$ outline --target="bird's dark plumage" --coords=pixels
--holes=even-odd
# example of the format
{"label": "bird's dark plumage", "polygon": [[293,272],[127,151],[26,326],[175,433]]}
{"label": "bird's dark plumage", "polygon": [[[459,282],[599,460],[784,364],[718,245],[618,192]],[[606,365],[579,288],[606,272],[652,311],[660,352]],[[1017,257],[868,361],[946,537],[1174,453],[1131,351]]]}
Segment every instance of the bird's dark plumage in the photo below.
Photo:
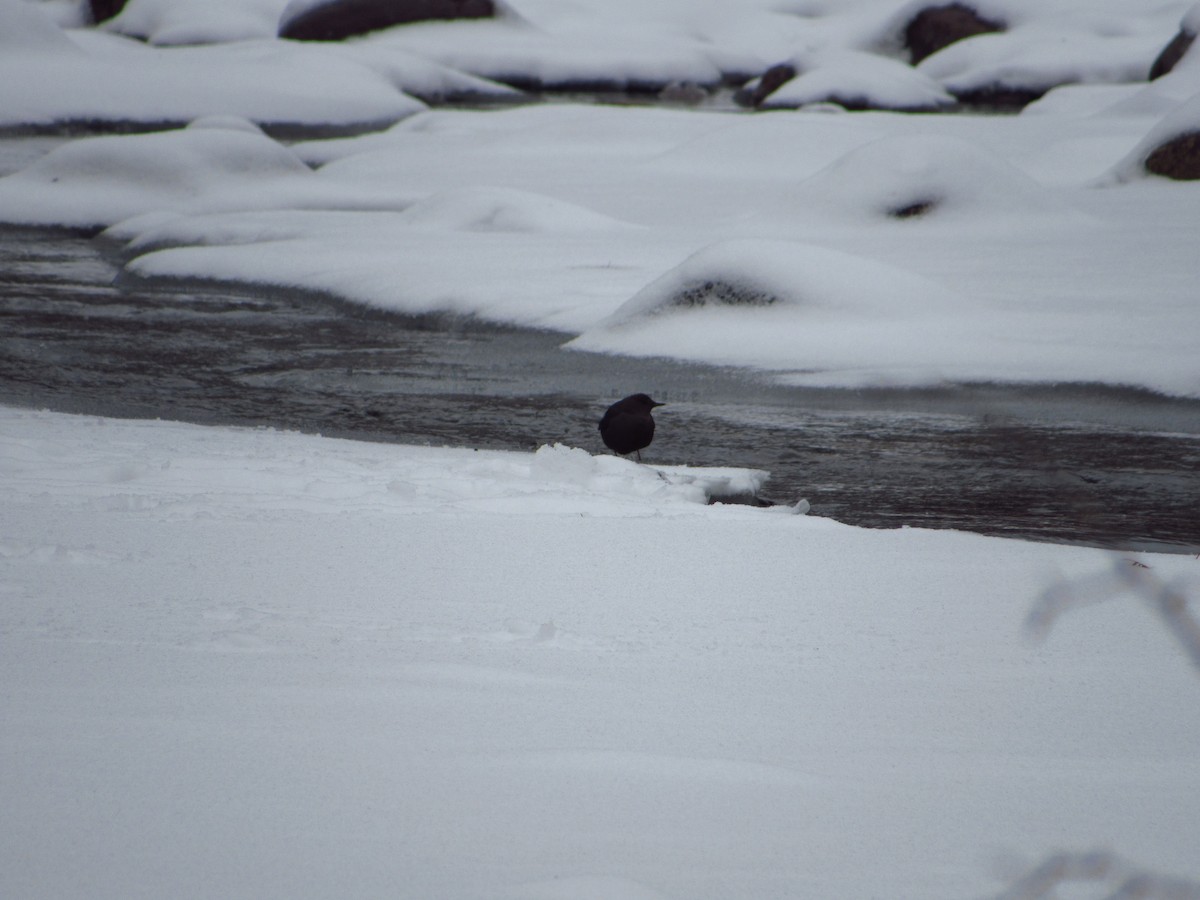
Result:
{"label": "bird's dark plumage", "polygon": [[647,394],[639,393],[625,398],[611,405],[599,422],[599,428],[604,445],[623,456],[636,451],[640,461],[640,450],[648,446],[653,440],[655,425],[651,412],[653,408],[664,405],[653,400]]}

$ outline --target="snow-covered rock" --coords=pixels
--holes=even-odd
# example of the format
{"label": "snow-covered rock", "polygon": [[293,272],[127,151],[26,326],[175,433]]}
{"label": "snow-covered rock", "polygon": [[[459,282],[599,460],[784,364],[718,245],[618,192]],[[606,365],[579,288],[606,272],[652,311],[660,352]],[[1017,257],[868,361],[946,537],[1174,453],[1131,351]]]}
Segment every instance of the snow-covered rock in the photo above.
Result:
{"label": "snow-covered rock", "polygon": [[826,51],[797,58],[792,64],[798,75],[767,95],[758,105],[766,109],[793,108],[820,103],[835,103],[849,109],[872,109],[910,111],[934,111],[954,105],[956,100],[935,81],[902,62],[861,51]]}
{"label": "snow-covered rock", "polygon": [[296,156],[243,120],[203,119],[197,127],[140,135],[85,138],[60,146],[24,170],[0,179],[0,203],[10,221],[34,224],[85,226],[107,225],[136,214],[182,208],[214,190],[257,190],[270,180],[312,178],[312,172]]}

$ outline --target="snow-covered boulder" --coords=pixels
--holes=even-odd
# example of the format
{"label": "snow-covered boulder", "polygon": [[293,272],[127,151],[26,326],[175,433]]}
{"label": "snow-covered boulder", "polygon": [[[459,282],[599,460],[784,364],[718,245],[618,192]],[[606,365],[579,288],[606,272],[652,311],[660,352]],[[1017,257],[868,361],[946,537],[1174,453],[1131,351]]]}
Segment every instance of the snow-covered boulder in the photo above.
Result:
{"label": "snow-covered boulder", "polygon": [[59,146],[23,170],[0,179],[0,210],[5,221],[33,224],[87,227],[107,225],[140,213],[183,208],[201,196],[224,189],[251,193],[273,180],[310,178],[314,173],[290,151],[241,120],[223,124],[219,118],[199,122],[197,127],[150,134],[85,138]]}
{"label": "snow-covered boulder", "polygon": [[937,377],[923,367],[922,334],[945,327],[961,300],[952,292],[917,274],[859,256],[789,241],[733,240],[706,246],[653,281],[604,320],[566,344],[567,348],[642,356],[657,355],[820,375],[825,383],[854,383],[861,374],[850,360],[868,355],[875,370],[871,377],[889,379]]}
{"label": "snow-covered boulder", "polygon": [[880,139],[858,147],[802,183],[785,201],[789,209],[819,212],[836,219],[868,221],[965,218],[976,226],[989,222],[1007,222],[1013,217],[1056,215],[1077,216],[1075,212],[1047,192],[1046,188],[1001,158],[968,141],[945,136],[915,134]]}
{"label": "snow-covered boulder", "polygon": [[454,22],[429,22],[375,32],[362,40],[386,49],[399,48],[450,67],[523,90],[532,91],[613,92],[656,94],[677,83],[713,89],[723,82],[724,70],[715,60],[723,56],[710,45],[674,34],[659,35],[631,32],[626,22],[597,21],[594,28],[565,30],[557,34],[535,26],[514,15]]}
{"label": "snow-covered boulder", "polygon": [[1161,43],[1161,20],[1149,16],[1145,21],[1128,17],[1118,17],[1103,10],[1069,15],[1038,15],[1025,8],[1023,16],[1016,16],[1006,31],[979,35],[950,45],[920,62],[917,69],[940,83],[963,103],[994,107],[1020,108],[1044,95],[1049,89],[1066,84],[1133,83],[1144,81],[1148,65]]}
{"label": "snow-covered boulder", "polygon": [[145,40],[152,44],[163,46],[209,44],[274,37],[280,13],[287,0],[206,0],[202,3],[181,3],[176,0],[128,0],[123,9],[103,25],[105,30]]}
{"label": "snow-covered boulder", "polygon": [[793,65],[801,74],[783,84],[759,103],[762,108],[795,108],[820,103],[833,103],[852,110],[875,109],[903,111],[932,111],[953,106],[957,101],[935,81],[902,62],[868,53],[848,50],[829,50],[798,58]]}

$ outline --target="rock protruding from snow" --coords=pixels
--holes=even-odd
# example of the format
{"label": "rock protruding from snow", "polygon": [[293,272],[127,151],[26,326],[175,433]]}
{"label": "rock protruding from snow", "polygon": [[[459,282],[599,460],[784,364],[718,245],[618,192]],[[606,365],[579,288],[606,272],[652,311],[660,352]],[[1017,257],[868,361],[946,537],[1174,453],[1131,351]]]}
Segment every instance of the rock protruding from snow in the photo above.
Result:
{"label": "rock protruding from snow", "polygon": [[914,65],[953,43],[981,34],[1004,31],[1004,23],[987,18],[969,6],[956,2],[947,5],[927,7],[919,11],[908,23],[904,30],[904,44]]}
{"label": "rock protruding from snow", "polygon": [[1149,80],[1155,80],[1171,72],[1191,48],[1200,29],[1200,3],[1196,3],[1184,17],[1176,35],[1164,48],[1152,65],[1149,74]]}
{"label": "rock protruding from snow", "polygon": [[796,77],[797,71],[794,65],[789,62],[773,65],[760,76],[745,84],[735,95],[735,99],[740,105],[750,107],[758,107],[779,88]]}
{"label": "rock protruding from snow", "polygon": [[126,4],[126,0],[89,0],[89,4],[93,20],[98,23],[105,21],[114,17],[120,13]]}
{"label": "rock protruding from snow", "polygon": [[1193,131],[1173,137],[1157,147],[1150,153],[1145,162],[1145,168],[1149,173],[1177,180],[1200,180],[1200,131]]}
{"label": "rock protruding from snow", "polygon": [[1102,179],[1100,183],[1117,183],[1135,180],[1148,173],[1176,180],[1200,180],[1200,95],[1196,95],[1176,108],[1156,124],[1138,144]]}
{"label": "rock protruding from snow", "polygon": [[496,11],[492,0],[316,0],[295,0],[284,11],[280,23],[279,36],[296,40],[335,41],[408,23],[433,20],[473,19],[494,17]]}

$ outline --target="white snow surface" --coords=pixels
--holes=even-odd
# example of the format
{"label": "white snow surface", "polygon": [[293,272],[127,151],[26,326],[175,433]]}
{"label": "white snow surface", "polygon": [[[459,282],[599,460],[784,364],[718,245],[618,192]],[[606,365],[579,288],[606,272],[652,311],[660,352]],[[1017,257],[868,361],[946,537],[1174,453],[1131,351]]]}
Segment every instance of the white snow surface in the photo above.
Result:
{"label": "white snow surface", "polygon": [[[1157,876],[1197,877],[1194,824],[1200,812],[1200,679],[1148,605],[1112,587],[1132,565],[1192,596],[1200,587],[1200,564],[1190,556],[1131,555],[920,530],[865,531],[813,517],[702,502],[707,492],[751,488],[764,476],[747,470],[665,469],[555,445],[530,454],[367,444],[286,433],[0,409],[0,798],[9,826],[0,831],[0,895],[21,898],[211,897],[592,898],[865,897],[990,897],[1055,851],[1111,848]],[[1080,602],[1117,595],[1064,616],[1041,643],[1028,640],[1022,626],[1046,587],[1081,578]],[[1108,896],[1120,871],[1094,875],[1095,897]]]}

